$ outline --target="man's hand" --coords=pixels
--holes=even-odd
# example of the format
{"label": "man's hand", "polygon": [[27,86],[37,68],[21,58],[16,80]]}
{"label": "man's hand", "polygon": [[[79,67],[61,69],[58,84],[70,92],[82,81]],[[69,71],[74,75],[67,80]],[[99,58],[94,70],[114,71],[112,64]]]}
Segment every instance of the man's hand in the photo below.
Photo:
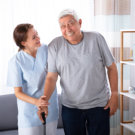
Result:
{"label": "man's hand", "polygon": [[108,102],[106,106],[103,108],[106,109],[110,108],[110,116],[114,115],[117,110],[118,106],[118,93],[116,92],[114,93],[112,93],[111,97]]}
{"label": "man's hand", "polygon": [[37,114],[39,118],[42,122],[43,124],[44,121],[41,114],[43,112],[45,112],[45,117],[47,117],[48,113],[48,107],[43,107],[45,108],[40,108],[37,113]]}
{"label": "man's hand", "polygon": [[42,96],[36,101],[36,105],[38,109],[37,115],[38,115],[40,120],[43,122],[44,122],[44,121],[41,114],[43,112],[45,112],[45,117],[47,117],[48,113],[48,106],[49,104],[47,100],[46,101],[46,96]]}

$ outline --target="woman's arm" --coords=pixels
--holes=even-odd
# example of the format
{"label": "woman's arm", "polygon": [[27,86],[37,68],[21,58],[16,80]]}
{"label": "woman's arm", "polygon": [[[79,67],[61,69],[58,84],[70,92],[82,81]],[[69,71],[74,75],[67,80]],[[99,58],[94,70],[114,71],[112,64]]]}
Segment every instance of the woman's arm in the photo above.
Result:
{"label": "woman's arm", "polygon": [[32,104],[37,106],[39,108],[41,106],[46,106],[49,105],[45,103],[45,96],[41,96],[39,99],[31,97],[32,96],[29,96],[22,91],[22,87],[14,87],[15,95],[17,98],[24,101]]}

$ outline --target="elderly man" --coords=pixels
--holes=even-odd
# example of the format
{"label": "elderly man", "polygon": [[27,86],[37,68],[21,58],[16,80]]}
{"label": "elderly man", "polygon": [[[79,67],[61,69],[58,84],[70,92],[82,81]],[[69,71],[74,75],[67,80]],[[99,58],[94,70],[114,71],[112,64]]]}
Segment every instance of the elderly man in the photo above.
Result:
{"label": "elderly man", "polygon": [[[56,38],[49,44],[48,55],[48,73],[46,79],[44,93],[48,100],[53,92],[57,82],[58,74],[60,77],[60,82],[62,90],[62,116],[65,134],[66,135],[86,135],[86,131],[90,135],[109,135],[110,130],[109,121],[110,115],[112,115],[116,112],[118,104],[118,80],[117,69],[115,64],[114,59],[109,49],[103,36],[96,32],[87,32],[81,31],[82,20],[78,18],[78,17],[74,10],[69,9],[61,12],[59,18],[59,23],[62,34],[62,36]],[[106,78],[108,74],[108,79]]]}

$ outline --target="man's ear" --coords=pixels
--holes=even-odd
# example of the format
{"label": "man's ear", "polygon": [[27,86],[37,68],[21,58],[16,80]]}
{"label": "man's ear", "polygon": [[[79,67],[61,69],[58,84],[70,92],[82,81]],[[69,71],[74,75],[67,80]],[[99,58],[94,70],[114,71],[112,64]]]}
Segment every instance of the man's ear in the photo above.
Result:
{"label": "man's ear", "polygon": [[82,24],[82,19],[79,19],[79,23],[81,27]]}

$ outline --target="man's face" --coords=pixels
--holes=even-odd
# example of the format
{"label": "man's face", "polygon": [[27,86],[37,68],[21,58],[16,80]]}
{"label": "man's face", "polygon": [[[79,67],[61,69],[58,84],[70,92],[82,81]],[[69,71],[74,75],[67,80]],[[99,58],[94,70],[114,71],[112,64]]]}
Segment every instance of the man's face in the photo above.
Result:
{"label": "man's face", "polygon": [[65,16],[59,19],[59,22],[62,34],[65,39],[68,40],[69,43],[74,44],[76,44],[81,41],[80,40],[81,36],[80,38],[81,32],[80,30],[81,26],[81,22],[82,24],[81,18],[79,21],[75,20],[73,16],[72,15],[68,15],[66,16]]}

